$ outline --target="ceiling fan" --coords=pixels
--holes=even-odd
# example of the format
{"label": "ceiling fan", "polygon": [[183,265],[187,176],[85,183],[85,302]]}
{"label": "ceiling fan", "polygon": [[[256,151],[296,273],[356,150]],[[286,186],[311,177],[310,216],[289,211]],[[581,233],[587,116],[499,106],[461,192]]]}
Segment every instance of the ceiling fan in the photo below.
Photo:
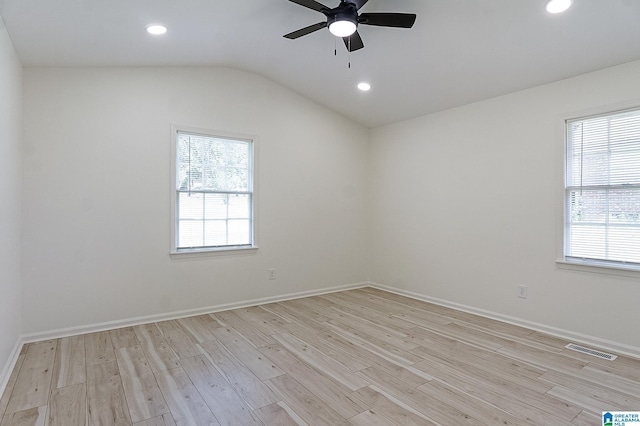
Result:
{"label": "ceiling fan", "polygon": [[326,16],[326,21],[320,22],[287,34],[283,37],[290,39],[296,39],[329,26],[330,32],[336,36],[343,38],[345,45],[350,52],[363,48],[364,44],[357,30],[358,24],[402,28],[411,28],[415,22],[416,14],[396,13],[357,13],[369,0],[340,0],[340,4],[334,8],[330,8],[313,0],[289,0],[292,2],[316,11],[320,12]]}

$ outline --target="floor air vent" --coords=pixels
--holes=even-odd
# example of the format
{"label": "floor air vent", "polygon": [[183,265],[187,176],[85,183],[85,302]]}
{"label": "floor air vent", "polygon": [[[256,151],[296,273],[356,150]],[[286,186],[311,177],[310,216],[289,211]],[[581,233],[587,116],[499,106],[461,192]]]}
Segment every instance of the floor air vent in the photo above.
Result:
{"label": "floor air vent", "polygon": [[600,358],[612,361],[618,357],[615,355],[613,355],[602,352],[570,343],[572,344],[565,345],[565,348],[580,352]]}

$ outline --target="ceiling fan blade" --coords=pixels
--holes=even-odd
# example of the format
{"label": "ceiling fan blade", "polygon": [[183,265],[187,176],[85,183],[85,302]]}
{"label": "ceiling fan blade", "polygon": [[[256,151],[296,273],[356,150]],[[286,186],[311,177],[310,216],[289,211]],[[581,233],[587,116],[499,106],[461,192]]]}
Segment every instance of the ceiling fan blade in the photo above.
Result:
{"label": "ceiling fan blade", "polygon": [[284,35],[285,38],[292,39],[296,39],[314,32],[324,28],[327,26],[327,22],[320,22],[304,28],[295,31],[288,34]]}
{"label": "ceiling fan blade", "polygon": [[316,11],[322,12],[329,9],[325,6],[319,3],[314,0],[289,0],[289,1]]}
{"label": "ceiling fan blade", "polygon": [[416,18],[416,14],[392,13],[364,13],[359,16],[358,22],[361,24],[380,26],[404,28],[410,28],[414,25]]}
{"label": "ceiling fan blade", "polygon": [[355,33],[350,36],[346,37],[343,37],[344,44],[348,51],[352,52],[363,48],[364,44],[361,37],[357,31]]}
{"label": "ceiling fan blade", "polygon": [[354,4],[356,6],[356,10],[358,10],[362,8],[368,1],[369,0],[343,0],[346,2]]}

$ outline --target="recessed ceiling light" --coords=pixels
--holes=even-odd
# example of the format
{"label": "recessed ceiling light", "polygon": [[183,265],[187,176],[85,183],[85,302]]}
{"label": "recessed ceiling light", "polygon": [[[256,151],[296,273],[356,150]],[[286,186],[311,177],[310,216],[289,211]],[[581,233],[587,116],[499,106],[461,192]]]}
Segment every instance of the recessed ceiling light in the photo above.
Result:
{"label": "recessed ceiling light", "polygon": [[370,84],[365,82],[362,82],[357,85],[357,86],[359,90],[364,91],[369,91],[371,88]]}
{"label": "recessed ceiling light", "polygon": [[167,32],[167,28],[165,26],[158,24],[151,24],[146,27],[146,31],[150,34],[155,35],[159,35],[163,34]]}
{"label": "recessed ceiling light", "polygon": [[555,14],[563,12],[567,10],[572,4],[572,0],[549,0],[546,4],[545,8],[546,8],[547,12]]}

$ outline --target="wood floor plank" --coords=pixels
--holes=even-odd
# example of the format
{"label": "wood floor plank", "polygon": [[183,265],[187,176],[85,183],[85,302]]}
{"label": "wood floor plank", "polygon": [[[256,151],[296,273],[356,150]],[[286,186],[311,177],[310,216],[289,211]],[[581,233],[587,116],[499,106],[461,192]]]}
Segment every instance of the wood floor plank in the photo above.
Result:
{"label": "wood floor plank", "polygon": [[510,390],[506,390],[498,386],[492,385],[484,380],[446,365],[434,359],[432,360],[425,360],[425,362],[416,364],[416,368],[424,369],[439,379],[451,386],[469,395],[487,402],[507,412],[513,416],[521,420],[523,424],[529,424],[551,426],[566,426],[570,424],[568,421],[555,417],[551,414],[522,401],[518,394]]}
{"label": "wood floor plank", "polygon": [[[616,389],[612,389],[605,385],[593,382],[571,375],[552,370],[542,375],[540,379],[577,391],[581,394],[585,394],[611,405],[617,404],[625,411],[630,411],[640,407],[640,398],[638,398]],[[640,382],[636,384],[640,390]]]}
{"label": "wood floor plank", "polygon": [[421,340],[421,346],[411,352],[419,354],[424,351],[428,353],[438,353],[445,357],[455,357],[459,354],[463,354],[465,362],[479,368],[487,370],[496,374],[504,373],[510,377],[516,376],[531,379],[527,382],[532,388],[537,389],[543,392],[550,389],[539,382],[537,385],[532,384],[531,380],[536,380],[548,370],[498,353],[482,346],[477,346],[470,342],[463,342],[447,336],[419,327],[411,331],[414,337]]}
{"label": "wood floor plank", "polygon": [[375,386],[370,386],[356,391],[357,396],[371,407],[375,407],[382,414],[399,425],[408,426],[431,426],[437,424],[418,411],[383,390]]}
{"label": "wood floor plank", "polygon": [[199,323],[210,331],[214,330],[223,326],[221,323],[210,314],[205,314],[193,317]]}
{"label": "wood floor plank", "polygon": [[432,324],[424,327],[429,330],[434,331],[443,335],[459,341],[465,342],[492,350],[496,350],[501,348],[512,341],[511,340],[493,335],[482,331],[466,327],[462,324],[456,322],[452,322],[446,325]]}
{"label": "wood floor plank", "polygon": [[30,344],[27,351],[14,385],[12,393],[7,406],[6,413],[13,413],[47,405],[48,401],[57,344],[57,340],[52,340]]}
{"label": "wood floor plank", "polygon": [[588,426],[599,425],[602,421],[601,413],[597,415],[586,411],[583,411],[571,421],[572,425],[577,426]]}
{"label": "wood floor plank", "polygon": [[[272,339],[235,314],[235,311],[226,311],[224,312],[218,312],[212,316],[226,326],[232,328],[241,334],[248,341],[256,347],[262,347],[273,343]],[[218,330],[214,330],[214,335],[215,335]]]}
{"label": "wood floor plank", "polygon": [[[318,334],[314,334],[305,336],[299,336],[299,338],[306,338],[306,340],[326,356],[344,366],[352,372],[355,372],[372,365],[377,361],[383,359],[378,356],[370,353],[346,340],[341,341],[342,345],[333,341],[325,339]],[[359,356],[358,350],[371,356],[367,357]],[[330,332],[328,335],[333,336]],[[338,335],[336,338],[341,339]]]}
{"label": "wood floor plank", "polygon": [[292,323],[296,323],[301,325],[316,332],[327,331],[327,328],[320,322],[316,321],[308,316],[294,309],[286,303],[273,303],[262,305],[262,308],[275,314],[278,315]]}
{"label": "wood floor plank", "polygon": [[26,354],[22,354],[17,357],[16,363],[10,375],[6,386],[2,396],[0,399],[0,420],[2,420],[7,408],[10,397],[14,387],[17,380],[18,375],[25,358]]}
{"label": "wood floor plank", "polygon": [[262,423],[255,418],[251,410],[233,388],[215,368],[205,356],[199,356],[197,357],[189,358],[182,361],[183,368],[202,397],[218,421],[221,425],[232,426],[240,425],[247,426],[258,426]]}
{"label": "wood floor plank", "polygon": [[395,329],[402,330],[410,329],[416,326],[416,325],[399,318],[392,316],[387,309],[382,310],[371,304],[365,299],[360,299],[357,297],[353,297],[349,291],[344,292],[328,294],[321,296],[324,298],[331,301],[339,306],[333,308],[357,317],[366,318],[377,324],[391,326]]}
{"label": "wood floor plank", "polygon": [[364,368],[375,366],[391,374],[402,376],[405,381],[417,387],[425,382],[433,379],[433,377],[421,370],[416,369],[412,367],[410,362],[404,361],[397,361],[392,357],[388,357],[383,354],[380,355],[375,352],[370,350],[363,344],[336,333],[326,332],[328,333],[320,333],[314,336],[315,340],[323,342],[333,346],[366,362],[367,365],[358,369],[358,371]]}
{"label": "wood floor plank", "polygon": [[636,398],[640,398],[640,381],[619,374],[610,368],[602,366],[598,364],[588,364],[581,370],[577,372],[571,372],[576,376],[592,382],[604,384],[610,388],[616,389]]}
{"label": "wood floor plank", "polygon": [[271,404],[253,411],[265,425],[292,426],[310,426],[289,407],[282,401],[277,403]]}
{"label": "wood floor plank", "polygon": [[197,390],[192,383],[185,371],[181,368],[176,368],[171,370],[161,371],[154,373],[177,426],[196,426],[205,425],[209,426],[220,425]]}
{"label": "wood floor plank", "polygon": [[313,301],[312,298],[303,298],[299,299],[290,300],[286,302],[287,308],[295,312],[299,315],[303,315],[319,323],[324,323],[331,319],[322,313],[323,308]]}
{"label": "wood floor plank", "polygon": [[118,349],[138,345],[139,342],[135,333],[133,327],[123,327],[125,328],[120,328],[108,331],[109,332],[114,349]]}
{"label": "wood floor plank", "polygon": [[260,379],[265,380],[284,374],[269,358],[246,340],[242,335],[232,328],[228,327],[222,327],[214,331],[216,337],[225,347]]}
{"label": "wood floor plank", "polygon": [[86,382],[85,348],[83,335],[60,338],[56,349],[55,361],[53,369],[52,384],[52,388],[60,388]]}
{"label": "wood floor plank", "polygon": [[475,398],[436,379],[417,388],[421,391],[425,393],[433,398],[451,406],[462,407],[464,411],[473,417],[488,425],[522,425],[523,421],[500,409],[479,399]]}
{"label": "wood floor plank", "polygon": [[434,323],[444,325],[452,322],[451,318],[439,314],[425,309],[426,303],[420,309],[402,304],[390,299],[372,295],[358,289],[351,294],[357,293],[357,298],[366,298],[368,306],[386,313],[393,317],[399,318],[406,322],[412,323],[418,325],[426,325]]}
{"label": "wood floor plank", "polygon": [[[313,393],[288,375],[283,375],[270,379],[267,382],[271,388],[281,395],[287,404],[310,425],[327,426],[347,426],[349,423],[329,405],[324,402]],[[354,413],[355,416],[360,413]]]}
{"label": "wood floor plank", "polygon": [[407,311],[395,312],[390,316],[401,319],[407,322],[412,323],[418,326],[428,327],[430,325],[435,324],[444,325],[452,323],[451,319],[437,314],[418,310],[414,308],[407,307]]}
{"label": "wood floor plank", "polygon": [[450,364],[455,361],[455,366],[463,371],[469,372],[472,368],[477,372],[476,376],[485,377],[490,376],[514,383],[521,387],[540,393],[544,393],[552,387],[550,383],[540,380],[540,376],[546,371],[503,355],[493,352],[458,341],[440,336],[430,343],[410,351],[426,359],[434,357]]}
{"label": "wood floor plank", "polygon": [[85,360],[87,367],[102,363],[112,362],[115,361],[115,354],[109,331],[103,331],[84,335],[85,347]]}
{"label": "wood floor plank", "polygon": [[421,361],[421,358],[407,351],[398,348],[389,343],[356,329],[351,327],[345,323],[337,323],[332,320],[326,323],[333,332],[338,334],[347,339],[352,341],[363,348],[376,354],[389,361],[399,363],[403,365],[410,365]]}
{"label": "wood floor plank", "polygon": [[86,399],[86,383],[79,383],[65,387],[53,389],[50,396],[48,422],[48,426],[84,426],[86,423],[86,414],[87,410]]}
{"label": "wood floor plank", "polygon": [[318,332],[317,331],[305,325],[298,322],[290,322],[283,325],[279,333],[283,333],[285,332],[290,334],[298,338],[303,340],[308,338],[314,335]]}
{"label": "wood floor plank", "polygon": [[134,424],[134,426],[177,426],[171,414],[164,414],[164,415],[145,420]]}
{"label": "wood floor plank", "polygon": [[405,322],[396,318],[387,317],[379,315],[373,318],[362,316],[358,311],[348,311],[344,308],[339,306],[332,309],[340,314],[338,318],[331,318],[337,322],[344,322],[349,325],[381,340],[394,345],[399,349],[407,351],[418,346],[419,343],[414,342],[410,331],[417,326],[413,324],[409,327],[404,325],[401,327],[395,325],[397,321]]}
{"label": "wood floor plank", "polygon": [[287,333],[275,334],[272,337],[277,340],[280,344],[290,352],[308,364],[319,370],[324,374],[353,391],[369,385],[370,383],[350,371],[342,365],[311,345],[296,338]]}
{"label": "wood floor plank", "polygon": [[110,426],[130,425],[132,423],[125,397],[120,375],[116,361],[111,361],[87,366],[87,399],[89,418],[89,423],[93,425]]}
{"label": "wood floor plank", "polygon": [[[296,299],[295,302],[320,313],[324,315],[331,316],[327,314],[332,313],[333,308],[337,306],[336,304],[324,298],[319,295],[300,299]],[[328,320],[326,318],[323,322]]]}
{"label": "wood floor plank", "polygon": [[149,365],[146,357],[140,345],[119,348],[116,353],[117,361],[126,400],[131,418],[134,423],[168,413],[169,409],[158,386],[155,378]]}
{"label": "wood floor plank", "polygon": [[422,366],[432,367],[436,363],[445,365],[479,384],[486,389],[491,389],[506,394],[523,402],[537,408],[550,414],[557,418],[568,421],[574,418],[581,410],[581,408],[570,403],[551,397],[546,393],[534,390],[528,385],[530,379],[504,377],[496,374],[492,371],[478,368],[465,362],[464,359],[458,359],[452,360],[445,356],[431,355],[424,352],[422,354],[424,361],[415,365],[416,369]]}
{"label": "wood floor plank", "polygon": [[395,398],[400,399],[407,405],[411,407],[429,419],[441,424],[472,425],[485,425],[480,421],[464,411],[464,407],[457,408],[441,402],[423,392],[419,392],[414,388],[407,385],[401,381],[386,373],[375,368],[367,368],[358,373],[369,379],[375,386],[394,396]]}
{"label": "wood floor plank", "polygon": [[279,401],[279,397],[235,357],[218,341],[211,341],[200,344],[205,355],[211,362],[225,379],[233,386],[236,391],[247,403],[253,410],[269,405],[273,404]]}
{"label": "wood floor plank", "polygon": [[120,374],[123,375],[127,375],[133,377],[140,377],[146,375],[153,374],[147,358],[142,349],[141,345],[135,345],[135,346],[119,348],[116,352],[116,357]]}
{"label": "wood floor plank", "polygon": [[578,405],[582,407],[586,410],[594,414],[602,412],[605,406],[604,410],[613,411],[626,411],[621,404],[612,404],[591,395],[581,393],[574,389],[570,389],[563,386],[557,385],[547,392],[547,395],[554,397],[572,404]]}
{"label": "wood floor plank", "polygon": [[310,391],[346,419],[358,414],[368,408],[361,403],[358,399],[351,396],[352,391],[348,388],[326,376],[318,374],[318,370],[307,364],[278,344],[274,344],[260,349],[261,351],[277,361],[279,367],[290,377]]}
{"label": "wood floor plank", "polygon": [[370,409],[363,412],[349,419],[349,423],[356,426],[398,426],[398,424],[393,422],[384,416],[379,414],[377,410]]}
{"label": "wood floor plank", "polygon": [[134,330],[142,348],[146,356],[152,371],[154,372],[166,370],[180,367],[179,359],[166,340],[156,324],[146,324],[135,326]]}
{"label": "wood floor plank", "polygon": [[215,339],[209,328],[202,324],[200,320],[195,317],[187,317],[175,320],[185,333],[187,335],[191,338],[194,343],[200,343],[209,340]]}
{"label": "wood floor plank", "polygon": [[176,321],[173,320],[169,321],[164,321],[156,323],[166,341],[179,359],[189,358],[200,354],[197,348],[197,343],[189,336],[188,336]]}
{"label": "wood floor plank", "polygon": [[282,317],[275,315],[259,306],[255,306],[234,310],[234,313],[240,318],[250,324],[256,329],[268,336],[274,334],[282,332],[282,326],[288,323],[289,321],[283,319]]}
{"label": "wood floor plank", "polygon": [[12,413],[7,413],[1,421],[0,426],[47,426],[47,405],[42,406]]}

